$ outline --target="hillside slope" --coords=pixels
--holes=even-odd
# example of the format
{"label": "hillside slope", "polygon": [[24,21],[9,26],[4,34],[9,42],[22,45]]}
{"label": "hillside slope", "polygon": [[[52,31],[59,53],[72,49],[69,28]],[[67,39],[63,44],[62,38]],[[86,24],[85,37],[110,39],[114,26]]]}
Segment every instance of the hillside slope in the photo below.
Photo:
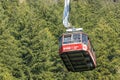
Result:
{"label": "hillside slope", "polygon": [[60,35],[64,32],[65,32],[65,29],[62,23],[63,10],[64,2],[63,0],[23,0],[23,2],[22,3],[17,0],[4,0],[0,1],[0,13],[1,11],[0,20],[0,80],[119,80],[120,76],[120,62],[119,64],[120,58],[120,4],[119,2],[115,2],[103,0],[72,0],[71,3],[70,22],[76,27],[81,27],[85,30],[83,31],[88,34],[92,42],[96,52],[97,62],[97,68],[91,71],[72,73],[74,72],[68,72],[65,67],[60,58],[58,52],[58,39]]}

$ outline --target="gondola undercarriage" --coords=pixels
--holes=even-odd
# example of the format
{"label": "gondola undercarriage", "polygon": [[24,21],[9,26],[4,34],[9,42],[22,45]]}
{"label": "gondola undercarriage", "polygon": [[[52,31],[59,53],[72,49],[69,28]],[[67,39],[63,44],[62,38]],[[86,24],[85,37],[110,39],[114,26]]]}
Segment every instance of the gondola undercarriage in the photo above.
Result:
{"label": "gondola undercarriage", "polygon": [[94,69],[95,67],[93,63],[93,61],[87,51],[72,51],[68,52],[65,52],[61,54],[60,55],[60,56],[63,61],[63,62],[65,65],[68,71],[77,72],[86,71]]}

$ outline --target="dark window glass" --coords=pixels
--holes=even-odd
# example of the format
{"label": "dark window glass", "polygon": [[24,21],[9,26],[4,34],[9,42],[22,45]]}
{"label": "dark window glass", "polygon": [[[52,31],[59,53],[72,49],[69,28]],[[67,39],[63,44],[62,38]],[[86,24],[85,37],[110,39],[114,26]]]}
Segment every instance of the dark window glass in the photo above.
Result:
{"label": "dark window glass", "polygon": [[80,42],[80,34],[73,34],[73,42]]}
{"label": "dark window glass", "polygon": [[84,34],[82,34],[82,43],[86,44],[87,46],[88,42],[88,37]]}
{"label": "dark window glass", "polygon": [[71,34],[67,35],[64,35],[64,42],[62,43],[66,44],[71,43]]}

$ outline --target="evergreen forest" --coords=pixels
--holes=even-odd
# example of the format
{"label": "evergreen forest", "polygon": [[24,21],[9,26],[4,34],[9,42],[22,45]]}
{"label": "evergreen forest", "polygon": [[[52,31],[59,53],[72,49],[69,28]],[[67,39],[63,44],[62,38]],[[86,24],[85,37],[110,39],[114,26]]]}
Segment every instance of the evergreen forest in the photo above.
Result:
{"label": "evergreen forest", "polygon": [[70,16],[69,20],[71,24],[75,26],[77,28],[83,28],[84,32],[88,34],[90,38],[96,53],[97,66],[94,70],[81,72],[69,72],[64,65],[59,55],[59,42],[58,40],[61,34],[65,32],[65,28],[62,23],[64,4],[64,0],[0,0],[0,80],[120,80],[120,1],[118,0],[71,0]]}

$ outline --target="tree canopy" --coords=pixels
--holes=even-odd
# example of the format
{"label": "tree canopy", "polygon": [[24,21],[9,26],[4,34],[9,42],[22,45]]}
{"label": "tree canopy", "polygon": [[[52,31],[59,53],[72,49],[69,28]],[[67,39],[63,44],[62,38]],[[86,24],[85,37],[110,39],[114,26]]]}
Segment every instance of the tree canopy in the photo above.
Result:
{"label": "tree canopy", "polygon": [[120,78],[120,62],[119,64],[120,58],[120,1],[118,0],[71,0],[70,23],[72,23],[76,28],[81,27],[85,30],[83,31],[88,34],[92,42],[95,49],[97,61],[97,68],[91,71],[79,72],[68,72],[59,56],[58,49],[59,45],[58,44],[58,39],[61,34],[65,32],[65,29],[62,23],[63,10],[64,6],[64,0],[1,0],[0,3],[0,59],[0,80],[119,80]]}

